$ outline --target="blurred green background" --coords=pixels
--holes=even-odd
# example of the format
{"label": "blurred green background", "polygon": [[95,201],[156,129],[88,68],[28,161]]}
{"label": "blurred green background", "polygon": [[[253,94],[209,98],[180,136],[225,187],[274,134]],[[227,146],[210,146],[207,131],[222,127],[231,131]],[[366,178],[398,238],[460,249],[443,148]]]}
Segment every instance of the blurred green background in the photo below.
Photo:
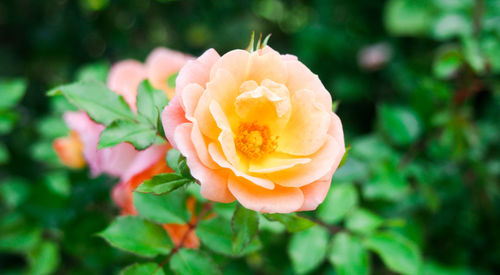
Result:
{"label": "blurred green background", "polygon": [[[163,46],[197,56],[208,48],[214,48],[220,53],[247,46],[252,30],[264,34],[272,33],[269,45],[282,53],[294,54],[318,76],[337,102],[337,111],[344,125],[346,144],[351,146],[346,164],[335,174],[333,183],[353,189],[355,200],[344,196],[318,210],[317,217],[344,227],[344,217],[354,205],[372,212],[383,218],[385,227],[401,235],[416,247],[422,262],[419,274],[500,274],[500,0],[418,0],[363,1],[331,0],[299,1],[260,0],[256,1],[213,0],[202,1],[134,0],[43,0],[9,0],[0,2],[0,200],[0,273],[110,274],[133,262],[135,257],[112,248],[96,236],[118,212],[110,200],[110,189],[116,181],[105,177],[89,180],[87,171],[67,171],[58,161],[51,147],[52,140],[67,133],[60,114],[70,108],[64,100],[46,97],[46,91],[55,86],[90,75],[104,80],[110,63],[129,58],[143,61],[153,48]],[[289,236],[283,233],[279,239],[267,238],[263,250],[246,258],[220,261],[226,274],[294,274],[286,252]],[[371,256],[371,273],[391,274],[377,252]],[[313,272],[339,274],[334,265],[325,262]],[[338,210],[334,217],[326,215],[329,206]]]}

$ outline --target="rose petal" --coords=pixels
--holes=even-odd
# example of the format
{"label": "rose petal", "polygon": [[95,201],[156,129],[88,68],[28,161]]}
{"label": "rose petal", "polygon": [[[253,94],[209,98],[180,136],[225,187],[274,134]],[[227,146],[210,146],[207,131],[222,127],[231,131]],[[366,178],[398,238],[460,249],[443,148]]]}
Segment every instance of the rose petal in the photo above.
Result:
{"label": "rose petal", "polygon": [[329,190],[333,173],[331,173],[328,179],[322,180],[318,180],[310,184],[304,186],[300,188],[304,195],[304,203],[298,211],[311,211],[316,209],[324,200]]}
{"label": "rose petal", "polygon": [[175,95],[169,103],[164,109],[162,113],[162,122],[164,130],[165,135],[171,145],[175,148],[177,147],[174,136],[175,130],[178,126],[184,123],[188,122],[185,117],[185,112],[181,106],[179,100],[181,95]]}
{"label": "rose petal", "polygon": [[140,62],[133,60],[126,60],[117,63],[112,67],[109,73],[108,77],[107,84],[110,89],[123,96],[126,102],[128,103],[132,110],[136,111],[136,101],[137,89],[141,81],[147,78],[147,72],[144,66]]}
{"label": "rose petal", "polygon": [[121,181],[126,182],[130,180],[134,176],[142,172],[164,158],[166,152],[170,149],[170,145],[166,144],[160,145],[154,145],[142,151],[139,151],[133,159],[133,161],[125,171],[121,171]]}
{"label": "rose petal", "polygon": [[302,192],[299,188],[289,188],[277,186],[272,190],[266,189],[253,184],[244,179],[230,175],[228,182],[228,186],[230,191],[245,208],[264,213],[287,213],[296,211],[302,206],[304,199]]}
{"label": "rose petal", "polygon": [[239,162],[239,158],[236,152],[235,144],[232,131],[228,120],[226,116],[218,103],[215,100],[210,103],[209,109],[211,114],[216,122],[217,125],[221,132],[218,138],[221,147],[224,154],[226,158],[233,166],[237,166]]}
{"label": "rose petal", "polygon": [[280,156],[280,154],[272,154],[275,156],[269,156],[265,158],[259,162],[250,162],[249,167],[249,172],[256,173],[265,173],[265,174],[287,169],[299,164],[306,164],[312,161],[310,158],[295,158],[291,157],[285,158],[287,156]]}
{"label": "rose petal", "polygon": [[209,80],[210,75],[210,71],[213,65],[220,57],[218,53],[214,49],[210,49],[205,51],[202,55],[195,60],[191,60],[186,63],[179,72],[178,76],[176,80],[176,94],[181,94],[186,85],[193,83],[199,84],[200,86],[205,87],[205,85]]}
{"label": "rose petal", "polygon": [[217,169],[217,164],[213,161],[209,155],[206,142],[198,126],[197,121],[193,121],[195,122],[192,124],[191,139],[192,143],[197,153],[197,155],[202,163],[209,168],[213,169]]}
{"label": "rose petal", "polygon": [[182,99],[180,103],[185,112],[185,116],[188,120],[192,122],[195,120],[194,116],[194,112],[198,104],[200,98],[204,91],[203,87],[197,84],[188,84],[184,89],[180,96]]}
{"label": "rose petal", "polygon": [[193,57],[165,48],[157,48],[153,50],[146,60],[145,65],[147,72],[148,77],[150,82],[155,88],[164,90],[167,94],[168,98],[172,98],[175,93],[175,89],[168,86],[167,79],[168,81],[168,77],[179,71],[185,63],[189,60],[193,59]]}
{"label": "rose petal", "polygon": [[227,70],[220,69],[212,80],[207,84],[207,88],[200,98],[194,114],[195,119],[199,122],[199,126],[202,133],[209,138],[216,140],[220,134],[220,130],[210,112],[210,103],[214,100],[218,102],[228,117],[236,118],[233,102],[238,94],[238,90],[233,77]]}
{"label": "rose petal", "polygon": [[211,69],[210,74],[210,80],[213,80],[221,69],[231,73],[236,84],[241,84],[246,80],[247,72],[247,68],[250,56],[249,52],[244,50],[232,50],[221,57],[214,63]]}
{"label": "rose petal", "polygon": [[[257,51],[251,54],[248,63],[247,74],[245,79],[254,80],[258,83],[261,83],[263,80],[268,79],[278,83],[285,83],[288,77],[287,67],[285,63],[284,63],[280,54],[268,47],[265,48],[270,49],[262,52]],[[242,65],[245,63],[241,63]]]}
{"label": "rose petal", "polygon": [[243,178],[254,184],[266,189],[271,190],[275,189],[275,184],[271,181],[267,179],[260,177],[255,177],[241,171],[236,168],[227,161],[224,157],[222,153],[220,148],[214,143],[210,143],[208,149],[210,155],[216,163],[220,166],[224,168],[230,169],[237,177]]}
{"label": "rose petal", "polygon": [[175,130],[174,138],[176,142],[178,149],[186,158],[187,163],[193,177],[197,179],[200,183],[202,196],[210,200],[221,202],[231,202],[235,199],[229,191],[227,187],[227,172],[222,169],[210,169],[203,165],[199,159],[193,146],[189,138],[192,130],[192,123],[185,123],[178,126]]}
{"label": "rose petal", "polygon": [[332,104],[332,100],[331,96],[319,79],[318,76],[313,73],[302,63],[297,60],[287,60],[285,62],[288,72],[288,79],[286,82],[285,86],[287,86],[291,94],[303,89],[307,89],[313,91],[315,94],[319,103],[327,110],[331,110]]}
{"label": "rose petal", "polygon": [[338,142],[331,136],[327,135],[327,140],[322,148],[309,157],[312,161],[306,164],[298,164],[291,168],[284,170],[271,173],[267,175],[272,181],[278,185],[289,187],[301,187],[317,180],[329,172],[333,167],[337,167],[340,162],[345,151],[344,147],[340,146]]}
{"label": "rose petal", "polygon": [[321,108],[314,93],[309,90],[299,90],[291,97],[292,107],[292,114],[286,126],[282,131],[278,140],[278,151],[293,155],[302,156],[306,156],[312,154],[322,147],[325,142],[331,117],[328,112]]}

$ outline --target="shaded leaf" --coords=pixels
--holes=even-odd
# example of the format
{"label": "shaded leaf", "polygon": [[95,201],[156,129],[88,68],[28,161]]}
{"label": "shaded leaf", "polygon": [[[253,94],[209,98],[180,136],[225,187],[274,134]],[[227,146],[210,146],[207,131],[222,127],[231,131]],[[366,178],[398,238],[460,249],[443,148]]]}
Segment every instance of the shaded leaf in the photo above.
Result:
{"label": "shaded leaf", "polygon": [[270,221],[277,221],[284,225],[287,229],[288,231],[292,233],[302,231],[316,225],[314,222],[306,218],[298,216],[294,213],[288,214],[281,214],[275,213],[277,214],[263,214],[264,217]]}
{"label": "shaded leaf", "polygon": [[365,246],[372,250],[380,256],[385,264],[390,270],[404,274],[417,274],[419,271],[421,263],[421,258],[420,253],[416,244],[404,238],[397,233],[389,232],[381,232],[373,235],[364,240]]}
{"label": "shaded leaf", "polygon": [[173,247],[173,244],[165,230],[160,226],[137,217],[129,216],[123,216],[116,219],[103,231],[97,234],[109,242],[114,247],[146,257],[154,257],[160,254],[164,255],[169,253]]}
{"label": "shaded leaf", "polygon": [[322,220],[330,224],[335,223],[339,221],[350,211],[355,208],[358,202],[358,196],[356,188],[351,184],[333,184],[328,193],[326,197],[324,202],[319,206],[317,213],[318,217]]}
{"label": "shaded leaf", "polygon": [[326,255],[329,234],[325,229],[319,226],[315,226],[305,230],[294,234],[291,239],[287,250],[292,262],[293,269],[299,274],[303,274],[311,271],[318,267],[323,261]]}
{"label": "shaded leaf", "polygon": [[422,131],[422,127],[418,116],[412,109],[405,107],[384,105],[379,108],[379,121],[381,128],[385,135],[389,137],[391,141],[398,145],[408,145],[418,139]]}
{"label": "shaded leaf", "polygon": [[232,218],[231,224],[233,232],[232,245],[233,252],[236,254],[240,254],[254,238],[257,234],[258,229],[259,225],[259,216],[257,212],[247,209],[239,205],[236,209]]}
{"label": "shaded leaf", "polygon": [[132,265],[128,266],[120,272],[120,275],[140,275],[144,274],[153,275],[163,275],[165,274],[162,267],[161,267],[156,263],[150,262],[146,262],[148,263],[136,263]]}
{"label": "shaded leaf", "polygon": [[149,193],[144,193],[134,192],[133,198],[134,200],[134,205],[139,213],[140,216],[159,223],[168,223],[183,224],[189,222],[191,215],[186,206],[186,202],[187,196],[183,190],[176,190],[168,194],[162,195],[156,195]]}
{"label": "shaded leaf", "polygon": [[338,275],[344,275],[357,274],[361,275],[370,273],[370,265],[368,252],[365,248],[360,240],[356,237],[344,232],[340,232],[334,236],[328,258],[330,262],[334,267]]}
{"label": "shaded leaf", "polygon": [[232,255],[239,256],[244,255],[248,253],[253,252],[261,248],[260,240],[256,238],[244,249],[242,253],[238,254],[233,253],[232,244],[232,239],[233,235],[230,220],[227,220],[221,217],[217,217],[208,220],[204,220],[200,221],[196,229],[196,234],[200,239],[203,244],[212,251],[232,256]]}
{"label": "shaded leaf", "polygon": [[367,210],[363,209],[356,209],[351,213],[347,216],[345,226],[350,230],[358,233],[367,234],[372,232],[380,226],[383,222],[382,218]]}
{"label": "shaded leaf", "polygon": [[201,251],[192,250],[184,249],[180,249],[177,253],[173,255],[170,261],[170,267],[176,274],[183,275],[211,275],[222,274],[211,258]]}
{"label": "shaded leaf", "polygon": [[25,92],[27,87],[27,83],[24,79],[17,78],[13,79],[0,79],[0,109],[4,109],[11,108],[18,104]]}
{"label": "shaded leaf", "polygon": [[29,269],[28,274],[50,274],[54,272],[57,268],[60,262],[60,258],[58,248],[56,244],[48,241],[44,241],[39,244],[36,248],[28,253],[28,257]]}

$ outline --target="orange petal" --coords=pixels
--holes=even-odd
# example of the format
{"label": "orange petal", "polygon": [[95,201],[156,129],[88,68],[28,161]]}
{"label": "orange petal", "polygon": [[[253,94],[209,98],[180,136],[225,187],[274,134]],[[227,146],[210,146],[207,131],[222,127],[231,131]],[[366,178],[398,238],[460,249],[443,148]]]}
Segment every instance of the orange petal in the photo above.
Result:
{"label": "orange petal", "polygon": [[329,190],[332,178],[334,172],[336,167],[334,167],[328,174],[316,181],[300,188],[304,195],[304,203],[298,211],[311,211],[316,209],[324,200]]}
{"label": "orange petal", "polygon": [[75,131],[71,131],[68,137],[57,138],[53,143],[54,150],[55,150],[61,162],[65,165],[72,168],[83,168],[86,164],[85,160],[83,156],[83,144],[80,140],[77,133]]}
{"label": "orange petal", "polygon": [[318,102],[317,98],[313,92],[309,90],[299,90],[291,97],[292,107],[292,114],[286,126],[279,135],[277,151],[299,156],[306,156],[312,154],[322,147],[325,142],[331,118],[328,111],[324,110]]}
{"label": "orange petal", "polygon": [[221,151],[218,146],[214,143],[210,143],[208,148],[210,155],[216,163],[220,166],[224,168],[230,169],[237,177],[243,178],[251,182],[256,185],[269,190],[273,190],[275,187],[274,183],[268,179],[261,177],[256,177],[248,174],[239,170],[229,163],[224,157]]}
{"label": "orange petal", "polygon": [[327,110],[331,110],[332,104],[332,100],[331,96],[319,79],[318,76],[313,73],[302,63],[297,60],[293,60],[287,59],[285,62],[288,72],[288,78],[285,85],[289,90],[292,95],[299,90],[306,89],[314,92],[317,98],[319,103]]}
{"label": "orange petal", "polygon": [[247,74],[247,68],[250,56],[249,52],[244,50],[233,50],[223,55],[223,56],[218,59],[212,67],[210,73],[210,80],[215,79],[217,74],[220,69],[224,70],[232,74],[232,76],[237,84],[241,84],[246,80]]}
{"label": "orange petal", "polygon": [[216,140],[219,136],[220,130],[217,126],[215,121],[210,112],[210,103],[214,100],[218,102],[228,117],[236,118],[233,104],[238,92],[238,88],[234,79],[228,71],[220,69],[212,80],[207,84],[207,88],[200,98],[194,114],[195,119],[199,122],[199,126],[202,133],[209,138]]}
{"label": "orange petal", "polygon": [[233,176],[229,176],[228,186],[230,191],[245,208],[264,213],[287,213],[297,211],[302,206],[304,199],[302,192],[299,188],[290,188],[277,186],[272,190],[266,189],[256,185],[244,179]]}
{"label": "orange petal", "polygon": [[176,80],[176,94],[180,94],[185,87],[189,84],[194,83],[198,84],[203,87],[205,87],[205,84],[209,81],[210,77],[210,71],[213,65],[220,57],[218,53],[214,49],[210,49],[205,51],[202,55],[195,60],[189,60],[182,68],[179,72],[178,76]]}
{"label": "orange petal", "polygon": [[164,130],[165,135],[171,145],[175,148],[177,147],[174,136],[176,127],[180,125],[188,122],[185,116],[185,112],[181,106],[179,100],[181,96],[176,94],[169,103],[164,109],[162,113],[162,122]]}
{"label": "orange petal", "polygon": [[309,157],[312,161],[306,164],[298,164],[288,169],[266,174],[272,181],[278,185],[289,187],[301,187],[311,183],[319,179],[328,173],[333,167],[337,167],[345,151],[344,147],[340,146],[338,142],[331,136],[327,135],[327,140],[322,148],[321,148],[314,154]]}
{"label": "orange petal", "polygon": [[210,169],[202,164],[190,139],[190,135],[192,130],[192,123],[185,123],[178,126],[175,130],[175,140],[178,149],[186,158],[187,163],[190,169],[192,176],[200,182],[202,196],[210,200],[221,202],[230,202],[234,201],[234,197],[229,191],[227,187],[227,172],[222,169]]}
{"label": "orange petal", "polygon": [[233,166],[237,166],[239,162],[239,158],[237,155],[233,135],[229,122],[226,116],[220,106],[216,101],[212,101],[209,107],[211,113],[217,125],[221,132],[218,138],[221,147],[224,154],[226,158]]}

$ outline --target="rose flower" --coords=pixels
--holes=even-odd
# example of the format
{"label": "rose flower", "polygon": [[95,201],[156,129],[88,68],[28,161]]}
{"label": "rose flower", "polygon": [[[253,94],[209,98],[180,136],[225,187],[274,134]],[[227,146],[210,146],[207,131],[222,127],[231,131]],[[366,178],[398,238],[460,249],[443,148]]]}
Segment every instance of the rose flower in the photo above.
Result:
{"label": "rose flower", "polygon": [[163,125],[169,142],[185,156],[192,175],[200,182],[202,195],[208,199],[220,202],[230,202],[236,199],[245,207],[260,212],[276,212],[283,213],[315,209],[324,199],[329,189],[332,177],[345,152],[342,126],[339,118],[332,110],[332,98],[317,76],[293,56],[280,54],[267,46],[257,51],[233,50],[221,56],[212,48],[197,59],[188,62],[181,70],[176,81],[176,93],[162,114]]}
{"label": "rose flower", "polygon": [[[112,195],[115,202],[121,209],[123,215],[137,215],[133,202],[133,192],[142,182],[151,178],[156,174],[172,172],[165,162],[166,151],[171,148],[169,144],[154,145],[142,151],[135,150],[133,146],[126,142],[110,148],[97,149],[99,138],[105,127],[91,120],[84,111],[64,113],[64,118],[71,131],[70,136],[54,140],[54,147],[62,163],[70,167],[79,168],[84,166],[88,161],[93,177],[103,173],[113,176],[120,177],[120,182],[114,189]],[[123,96],[132,110],[136,111],[136,104],[137,88],[143,80],[148,79],[154,88],[164,90],[170,99],[176,91],[167,85],[167,79],[178,71],[191,57],[186,55],[163,48],[158,48],[151,53],[144,64],[134,60],[120,61],[111,68],[107,81],[107,86],[113,91]],[[190,225],[170,224],[162,225],[167,231],[175,244],[179,243]],[[192,231],[183,244],[187,247],[194,248],[199,246],[199,240]],[[194,208],[193,202],[188,201],[188,207]]]}

